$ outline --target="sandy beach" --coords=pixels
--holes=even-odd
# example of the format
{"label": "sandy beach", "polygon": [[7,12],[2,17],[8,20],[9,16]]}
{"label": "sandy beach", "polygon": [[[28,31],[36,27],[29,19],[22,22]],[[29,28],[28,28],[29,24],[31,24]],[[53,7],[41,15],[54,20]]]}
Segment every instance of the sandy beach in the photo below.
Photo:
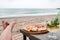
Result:
{"label": "sandy beach", "polygon": [[[55,15],[47,15],[43,16],[29,16],[17,17],[5,18],[0,18],[0,34],[1,34],[3,30],[2,26],[2,22],[1,24],[2,20],[5,20],[11,22],[11,20],[16,19],[17,21],[17,22],[14,28],[13,29],[13,33],[12,33],[16,40],[24,40],[22,38],[22,34],[20,33],[20,29],[24,27],[25,25],[38,23],[45,21],[51,20],[54,16]],[[60,16],[59,18],[59,23],[60,21]]]}

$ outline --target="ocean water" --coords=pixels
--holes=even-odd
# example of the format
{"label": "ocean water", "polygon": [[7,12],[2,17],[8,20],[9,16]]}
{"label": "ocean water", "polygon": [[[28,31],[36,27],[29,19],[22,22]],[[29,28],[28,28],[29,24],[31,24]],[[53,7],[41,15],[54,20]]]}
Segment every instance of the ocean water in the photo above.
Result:
{"label": "ocean water", "polygon": [[0,8],[0,16],[4,16],[15,15],[17,16],[23,14],[39,14],[44,13],[42,14],[49,13],[47,14],[51,13],[55,13],[60,10],[59,8],[57,9],[33,9],[21,8]]}

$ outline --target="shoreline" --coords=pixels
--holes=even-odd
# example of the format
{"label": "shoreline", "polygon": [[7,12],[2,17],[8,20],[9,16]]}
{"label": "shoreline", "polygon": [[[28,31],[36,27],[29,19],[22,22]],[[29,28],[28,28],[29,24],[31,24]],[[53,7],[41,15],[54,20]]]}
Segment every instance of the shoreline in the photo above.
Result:
{"label": "shoreline", "polygon": [[7,18],[18,17],[30,16],[41,16],[52,15],[56,15],[58,13],[39,13],[35,14],[17,14],[5,15],[0,15],[0,18]]}

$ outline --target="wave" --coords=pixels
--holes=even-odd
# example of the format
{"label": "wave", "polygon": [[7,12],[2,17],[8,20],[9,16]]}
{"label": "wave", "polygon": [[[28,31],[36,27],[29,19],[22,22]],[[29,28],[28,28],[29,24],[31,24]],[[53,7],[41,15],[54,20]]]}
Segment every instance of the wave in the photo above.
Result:
{"label": "wave", "polygon": [[12,17],[16,17],[27,16],[34,16],[47,15],[52,15],[57,13],[60,9],[22,9],[10,8],[7,9],[7,8],[3,9],[0,9],[0,18]]}
{"label": "wave", "polygon": [[56,15],[58,13],[39,13],[37,14],[15,14],[11,15],[13,14],[7,15],[1,15],[0,18],[8,18],[11,17],[9,18],[14,17],[18,17],[29,16],[39,16],[50,15]]}

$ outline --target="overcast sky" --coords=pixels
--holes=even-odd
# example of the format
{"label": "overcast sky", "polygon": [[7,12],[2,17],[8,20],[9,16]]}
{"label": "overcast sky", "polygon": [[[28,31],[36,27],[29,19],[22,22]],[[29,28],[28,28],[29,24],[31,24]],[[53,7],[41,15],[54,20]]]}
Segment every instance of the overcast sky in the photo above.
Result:
{"label": "overcast sky", "polygon": [[0,8],[60,8],[60,0],[0,0]]}

